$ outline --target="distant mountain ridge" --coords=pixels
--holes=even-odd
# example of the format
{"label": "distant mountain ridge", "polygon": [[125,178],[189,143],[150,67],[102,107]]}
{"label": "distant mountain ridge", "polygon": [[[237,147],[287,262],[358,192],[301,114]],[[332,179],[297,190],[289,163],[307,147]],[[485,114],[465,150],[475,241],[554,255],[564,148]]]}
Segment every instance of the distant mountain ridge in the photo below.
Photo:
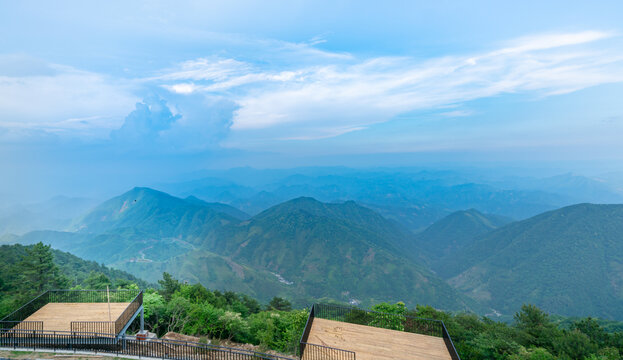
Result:
{"label": "distant mountain ridge", "polygon": [[510,314],[524,303],[533,303],[546,310],[564,315],[585,316],[589,315],[612,319],[623,319],[623,245],[623,205],[607,205],[579,204],[545,213],[523,221],[512,223],[477,238],[473,244],[441,265],[447,271],[441,275],[453,278],[449,282],[458,289],[501,312]]}
{"label": "distant mountain ridge", "polygon": [[466,248],[473,244],[477,237],[485,234],[513,221],[503,216],[484,214],[474,209],[455,212],[436,222],[426,229],[416,235],[415,245],[423,252],[428,263],[437,271],[443,271],[434,266],[445,259],[449,259]]}
{"label": "distant mountain ridge", "polygon": [[[208,235],[208,233],[225,224],[239,222],[236,218],[224,212],[215,210],[216,205],[201,202],[194,199],[184,200],[150,188],[137,187],[121,195],[104,202],[78,220],[74,227],[77,231],[89,233],[102,233],[127,229],[132,232],[141,233],[153,236],[189,239],[195,239]],[[220,203],[219,206],[229,212],[235,212],[237,210]]]}
{"label": "distant mountain ridge", "polygon": [[44,242],[87,258],[113,265],[151,281],[158,279],[165,270],[182,279],[201,282],[208,287],[245,292],[266,301],[276,295],[286,297],[301,305],[313,300],[324,299],[360,302],[365,305],[377,301],[404,301],[410,304],[425,303],[444,309],[463,310],[479,308],[477,303],[459,293],[404,253],[404,245],[412,241],[413,235],[394,222],[387,220],[372,210],[350,201],[339,203],[324,203],[308,197],[297,198],[277,205],[250,218],[242,219],[231,216],[242,213],[224,204],[210,204],[193,197],[182,199],[148,188],[135,188],[99,205],[75,222],[76,232],[62,232],[42,231],[29,233],[16,240],[25,243]]}
{"label": "distant mountain ridge", "polygon": [[294,283],[290,286],[295,293],[302,293],[318,298],[335,298],[370,303],[370,299],[397,301],[401,300],[411,304],[426,303],[449,309],[470,309],[476,304],[457,294],[424,267],[417,264],[401,253],[399,242],[407,233],[371,210],[351,202],[339,204],[326,204],[311,198],[298,198],[273,207],[252,218],[233,233],[226,249],[217,249],[216,252],[227,254],[233,260],[273,272]]}

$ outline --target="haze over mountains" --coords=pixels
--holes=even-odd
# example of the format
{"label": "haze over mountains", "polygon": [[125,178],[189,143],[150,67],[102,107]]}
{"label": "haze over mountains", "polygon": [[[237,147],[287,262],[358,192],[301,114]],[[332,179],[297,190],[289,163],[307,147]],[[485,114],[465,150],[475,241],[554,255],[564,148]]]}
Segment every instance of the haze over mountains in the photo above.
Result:
{"label": "haze over mountains", "polygon": [[[30,244],[41,241],[86,259],[102,262],[154,283],[164,271],[189,282],[200,282],[210,288],[240,291],[264,301],[280,295],[299,305],[322,299],[365,305],[381,301],[404,301],[407,305],[428,304],[442,309],[511,315],[524,303],[533,303],[553,313],[623,319],[621,286],[623,255],[623,205],[573,205],[576,198],[584,201],[623,202],[617,189],[603,182],[568,174],[539,181],[522,178],[499,180],[474,179],[454,172],[365,172],[346,169],[317,175],[238,169],[200,180],[159,186],[175,195],[149,188],[136,188],[105,201],[60,226],[17,235],[5,234],[0,242]],[[230,179],[238,175],[240,184]]]}

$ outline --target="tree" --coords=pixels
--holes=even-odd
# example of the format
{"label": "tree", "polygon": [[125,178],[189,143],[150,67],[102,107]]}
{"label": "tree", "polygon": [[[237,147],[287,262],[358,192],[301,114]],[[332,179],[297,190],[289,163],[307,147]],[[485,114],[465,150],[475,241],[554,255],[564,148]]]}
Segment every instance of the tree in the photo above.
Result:
{"label": "tree", "polygon": [[87,289],[106,289],[107,285],[109,288],[112,284],[111,280],[104,273],[98,272],[91,272],[87,278],[84,282]]}
{"label": "tree", "polygon": [[164,297],[167,302],[171,300],[172,297],[175,292],[181,289],[181,284],[178,280],[173,278],[169,273],[163,271],[163,279],[158,281],[161,287],[160,294]]}
{"label": "tree", "polygon": [[53,256],[50,246],[40,242],[25,249],[25,254],[19,266],[21,272],[21,276],[25,284],[32,289],[40,293],[48,289],[62,287],[66,285],[68,281],[60,272],[53,260]]}
{"label": "tree", "polygon": [[372,307],[373,313],[372,315],[373,319],[370,324],[373,326],[396,330],[404,331],[405,322],[406,318],[404,316],[407,312],[407,308],[403,302],[397,302],[396,304],[382,303],[376,305]]}
{"label": "tree", "polygon": [[555,347],[557,348],[559,355],[565,355],[574,360],[581,360],[589,356],[597,350],[597,345],[590,341],[589,337],[583,333],[577,330],[565,331],[562,337],[556,342]]}
{"label": "tree", "polygon": [[270,302],[268,306],[268,310],[289,311],[292,309],[291,303],[288,300],[278,297],[275,296]]}
{"label": "tree", "polygon": [[514,315],[515,327],[521,331],[520,335],[522,344],[527,347],[543,347],[547,349],[551,349],[555,338],[559,335],[559,331],[549,317],[549,315],[533,305],[526,305],[524,304],[519,312]]}
{"label": "tree", "polygon": [[594,318],[588,317],[588,318],[577,321],[573,324],[573,329],[578,330],[588,336],[590,339],[598,344],[603,345],[606,341],[608,337],[606,332],[599,324]]}

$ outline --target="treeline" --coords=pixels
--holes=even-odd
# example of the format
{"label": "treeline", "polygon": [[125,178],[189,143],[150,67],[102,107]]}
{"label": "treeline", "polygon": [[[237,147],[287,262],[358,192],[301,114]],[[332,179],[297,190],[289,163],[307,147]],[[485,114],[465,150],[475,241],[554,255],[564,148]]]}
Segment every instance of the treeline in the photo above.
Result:
{"label": "treeline", "polygon": [[619,360],[623,351],[623,332],[608,333],[595,318],[585,318],[572,322],[568,329],[561,328],[549,315],[533,305],[524,305],[514,317],[514,321],[510,324],[494,321],[485,317],[479,317],[473,314],[450,314],[438,311],[428,306],[418,307],[411,315],[443,320],[462,359],[466,360],[495,359],[526,360]]}
{"label": "treeline", "polygon": [[52,249],[48,246],[41,243],[29,246],[15,245],[0,245],[0,319],[45,290],[66,288],[81,289],[101,289],[107,286],[114,289],[121,288],[142,288],[149,287],[149,284],[123,271],[112,269],[92,261],[86,261],[68,253]]}
{"label": "treeline", "polygon": [[[393,304],[381,303],[372,307],[376,311],[443,320],[463,360],[619,360],[623,351],[623,331],[609,331],[605,329],[621,329],[610,321],[605,327],[594,318],[566,319],[553,318],[533,305],[524,305],[515,315],[512,323],[497,322],[474,314],[452,314],[436,310],[428,305],[409,310],[401,303]],[[161,336],[170,331],[199,337],[203,341],[229,340],[258,345],[264,348],[294,354],[308,315],[308,309],[292,309],[288,301],[277,297],[265,306],[247,295],[226,291],[210,290],[199,284],[184,284],[165,273],[157,286],[147,286],[144,296],[146,328]],[[47,246],[39,244],[27,247],[17,245],[0,247],[0,318],[44,289],[65,287],[99,289],[109,286],[113,288],[145,288],[145,282],[133,281],[130,275],[95,264],[96,269],[77,258],[59,265],[54,252]]]}

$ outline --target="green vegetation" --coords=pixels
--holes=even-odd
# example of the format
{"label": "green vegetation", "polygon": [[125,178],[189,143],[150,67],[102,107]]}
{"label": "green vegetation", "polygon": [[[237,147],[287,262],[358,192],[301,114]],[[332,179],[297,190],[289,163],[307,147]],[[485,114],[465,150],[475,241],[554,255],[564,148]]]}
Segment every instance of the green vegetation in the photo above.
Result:
{"label": "green vegetation", "polygon": [[[409,310],[404,303],[399,302],[395,304],[381,303],[372,306],[373,311],[444,320],[462,359],[471,360],[509,359],[516,360],[619,360],[623,351],[623,332],[609,332],[596,320],[591,318],[557,321],[534,305],[525,305],[516,313],[512,325],[465,313],[453,314],[436,310],[429,306],[418,306]],[[211,291],[199,284],[184,284],[165,272],[159,282],[160,289],[147,289],[144,296],[145,322],[148,329],[161,335],[170,331],[211,339],[215,343],[224,340],[256,344],[265,349],[271,349],[286,353],[294,353],[308,315],[308,309],[291,309],[290,302],[275,296],[265,308],[256,300],[246,295],[230,292]],[[19,281],[10,281],[17,273],[25,273],[34,284],[43,284],[44,290],[69,281],[52,259],[55,257],[49,247],[38,244],[27,248],[19,245],[0,247],[1,270],[0,275],[2,312],[6,313],[32,297],[32,288]],[[82,285],[104,286],[112,282],[105,274],[92,272],[85,279]],[[375,315],[363,312],[354,312],[350,321],[357,322],[357,316],[361,317],[361,322],[375,324]],[[138,287],[126,277],[112,280],[113,284],[122,283],[121,287]],[[384,320],[383,326],[402,331],[404,323]],[[46,268],[50,274],[43,274],[36,270]]]}
{"label": "green vegetation", "polygon": [[73,255],[52,249],[48,246],[38,243],[30,246],[14,245],[0,245],[0,319],[43,291],[58,288],[77,288],[100,289],[104,288],[108,285],[113,288],[143,287],[149,285],[144,281],[140,280],[129,274],[122,271],[110,269],[91,261],[85,261]]}
{"label": "green vegetation", "polygon": [[276,297],[264,308],[255,300],[245,295],[232,292],[211,291],[199,284],[189,285],[172,278],[167,272],[160,281],[161,291],[148,290],[144,296],[145,312],[145,324],[153,332],[162,335],[170,331],[218,340],[231,340],[243,343],[250,343],[282,352],[294,353],[307,319],[307,310],[292,310],[289,301]]}
{"label": "green vegetation", "polygon": [[[325,298],[346,302],[352,299],[359,300],[366,307],[381,299],[393,301],[408,299],[408,305],[415,305],[413,299],[427,302],[439,308],[457,310],[478,308],[476,303],[459,294],[424,267],[417,264],[398,249],[410,238],[392,223],[371,210],[351,202],[336,204],[326,204],[310,198],[299,198],[278,205],[255,216],[247,222],[233,228],[226,241],[222,242],[213,250],[229,257],[233,261],[258,269],[267,270],[282,277],[279,291],[260,298],[269,299],[274,295],[289,298],[297,305],[306,304],[316,299]],[[201,283],[209,283],[199,279]]]}
{"label": "green vegetation", "polygon": [[456,253],[461,251],[472,244],[476,238],[511,222],[511,220],[502,216],[484,214],[474,209],[455,212],[434,223],[416,236],[416,242],[413,243],[415,249],[419,249],[423,254],[423,260],[430,262],[433,269],[437,271],[436,263],[443,262],[443,259],[451,259]]}
{"label": "green vegetation", "polygon": [[302,306],[318,299],[328,299],[345,302],[358,301],[365,307],[381,300],[398,301],[406,298],[407,305],[414,306],[414,299],[448,310],[484,310],[476,302],[462,295],[413,259],[410,253],[401,250],[413,242],[413,235],[370,209],[351,202],[329,204],[303,197],[277,205],[247,220],[237,220],[231,207],[204,202],[192,197],[181,199],[148,188],[136,188],[98,206],[75,223],[76,232],[38,231],[21,236],[17,242],[31,244],[41,241],[84,258],[102,262],[155,283],[164,271],[184,281],[203,284],[209,288],[246,293],[266,303],[275,296],[288,299],[296,306]]}
{"label": "green vegetation", "polygon": [[580,204],[545,213],[532,218],[505,226],[478,238],[473,245],[444,262],[440,274],[451,278],[450,283],[467,294],[506,315],[511,314],[525,302],[535,304],[547,311],[568,316],[596,316],[608,319],[623,319],[623,262],[620,257],[623,252],[623,205],[602,205]]}

